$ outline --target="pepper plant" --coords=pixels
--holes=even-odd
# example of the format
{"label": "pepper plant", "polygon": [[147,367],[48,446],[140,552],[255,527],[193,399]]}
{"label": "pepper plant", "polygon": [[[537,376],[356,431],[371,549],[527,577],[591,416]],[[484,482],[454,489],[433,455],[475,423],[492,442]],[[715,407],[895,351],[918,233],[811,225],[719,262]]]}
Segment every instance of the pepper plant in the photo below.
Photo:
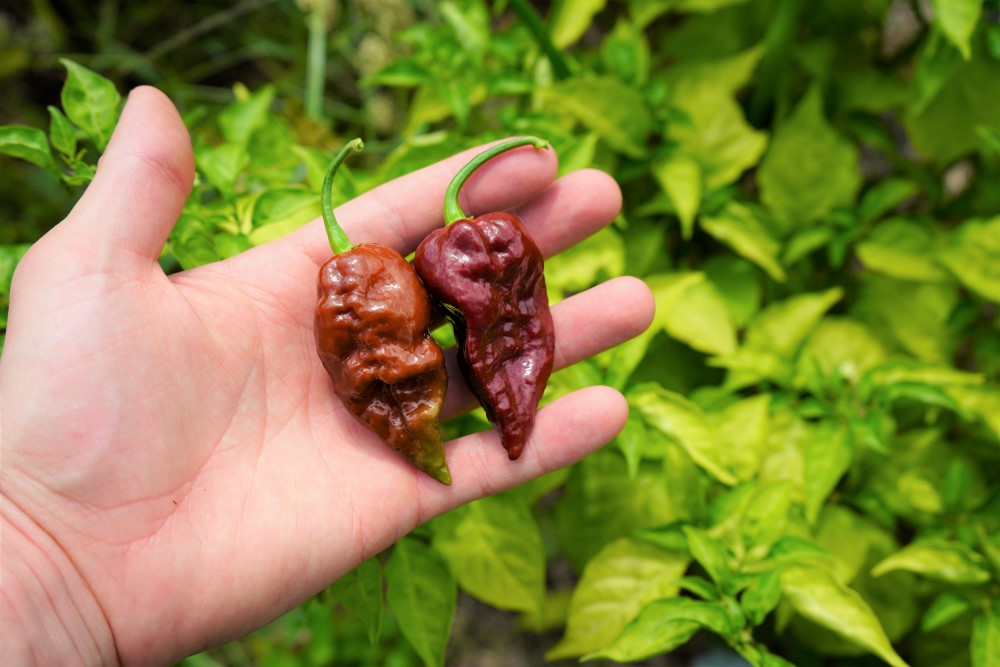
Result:
{"label": "pepper plant", "polygon": [[[656,320],[645,335],[552,376],[544,401],[597,382],[620,388],[632,406],[628,424],[616,440],[578,464],[516,489],[462,507],[422,527],[274,625],[239,642],[189,659],[188,664],[458,664],[473,651],[457,630],[470,601],[493,609],[493,623],[520,628],[528,663],[631,662],[666,654],[681,660],[716,645],[753,665],[998,666],[1000,661],[1000,129],[1000,4],[995,0],[687,0],[555,1],[545,14],[531,2],[458,1],[407,6],[418,20],[392,34],[393,56],[372,72],[358,65],[353,94],[368,113],[388,99],[396,110],[359,169],[341,172],[336,194],[341,200],[469,146],[511,135],[542,135],[559,154],[561,174],[592,166],[613,173],[623,189],[623,209],[615,225],[546,263],[545,278],[553,303],[609,277],[630,273],[645,280],[657,298]],[[185,108],[195,147],[199,180],[161,261],[170,270],[221,259],[286,233],[319,215],[319,191],[331,136],[301,122],[288,89],[254,81],[234,84],[230,103]],[[75,189],[86,183],[114,124],[120,100],[114,83],[68,60],[68,79],[48,132],[23,126],[0,127],[0,152],[30,161]],[[18,257],[34,238],[8,238],[0,251],[0,300]],[[444,425],[450,437],[487,427],[478,411]],[[332,132],[351,137],[366,129],[359,120],[338,117]],[[371,17],[379,11],[360,1],[349,10]]]}

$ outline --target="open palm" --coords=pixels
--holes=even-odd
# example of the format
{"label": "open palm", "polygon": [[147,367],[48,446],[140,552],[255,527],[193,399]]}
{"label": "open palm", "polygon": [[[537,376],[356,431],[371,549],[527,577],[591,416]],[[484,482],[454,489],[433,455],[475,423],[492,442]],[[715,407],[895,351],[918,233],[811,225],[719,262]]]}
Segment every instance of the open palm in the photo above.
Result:
{"label": "open palm", "polygon": [[[339,403],[315,352],[312,325],[317,268],[331,255],[322,226],[317,220],[293,234],[219,263],[166,277],[156,260],[191,187],[193,163],[188,135],[169,100],[152,88],[134,90],[95,179],[71,215],[30,250],[15,275],[6,347],[0,366],[4,575],[35,582],[53,599],[70,601],[49,641],[62,642],[89,662],[155,663],[167,661],[249,631],[271,620],[428,519],[448,509],[574,462],[612,438],[625,422],[626,406],[617,391],[595,387],[566,396],[542,410],[522,460],[510,463],[493,430],[447,443],[454,484],[446,488],[419,472],[358,423]],[[464,189],[466,211],[517,209],[546,256],[560,251],[608,223],[621,205],[617,185],[602,173],[586,170],[553,182],[557,164],[551,152],[523,149],[482,168]],[[466,153],[380,187],[337,209],[338,217],[353,242],[380,242],[407,253],[440,221],[446,182],[471,155]],[[638,334],[651,320],[652,300],[641,282],[626,278],[610,282],[555,306],[557,369]],[[472,400],[460,381],[450,384],[446,418],[469,408]]]}

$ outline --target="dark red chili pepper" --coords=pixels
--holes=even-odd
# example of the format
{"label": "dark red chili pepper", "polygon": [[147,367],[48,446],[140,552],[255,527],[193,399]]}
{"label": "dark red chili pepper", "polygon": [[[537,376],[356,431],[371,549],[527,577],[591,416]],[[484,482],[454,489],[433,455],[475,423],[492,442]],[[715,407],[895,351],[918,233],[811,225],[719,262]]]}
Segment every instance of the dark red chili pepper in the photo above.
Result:
{"label": "dark red chili pepper", "polygon": [[335,255],[320,268],[314,330],[319,356],[333,383],[334,391],[350,412],[390,446],[443,485],[452,483],[438,426],[447,386],[443,351],[427,333],[432,311],[430,299],[411,265],[396,251],[377,243],[352,246],[333,215],[330,193],[333,176],[350,151],[364,148],[360,139],[355,139],[342,149],[327,171],[322,194],[323,219]]}
{"label": "dark red chili pepper", "polygon": [[543,256],[518,217],[508,213],[490,213],[471,219],[458,206],[458,192],[473,170],[500,153],[526,144],[545,149],[548,143],[533,136],[506,141],[478,155],[458,173],[450,183],[445,198],[445,227],[428,235],[416,250],[414,265],[429,292],[454,326],[459,348],[459,363],[467,383],[477,396],[492,424],[497,428],[510,460],[518,459],[533,426],[537,407],[552,369],[554,353],[554,332],[543,275]]}

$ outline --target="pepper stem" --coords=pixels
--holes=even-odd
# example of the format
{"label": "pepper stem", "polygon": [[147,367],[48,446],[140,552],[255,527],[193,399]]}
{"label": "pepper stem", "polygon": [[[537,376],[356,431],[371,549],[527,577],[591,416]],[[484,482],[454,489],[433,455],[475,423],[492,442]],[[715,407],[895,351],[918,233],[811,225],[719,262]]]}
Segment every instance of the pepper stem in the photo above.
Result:
{"label": "pepper stem", "polygon": [[350,250],[353,246],[337,221],[333,212],[332,201],[332,182],[335,174],[348,155],[354,151],[361,151],[364,147],[364,143],[359,137],[347,143],[337,154],[326,171],[322,187],[322,194],[321,207],[323,220],[329,240],[331,248],[336,255]]}
{"label": "pepper stem", "polygon": [[449,184],[445,196],[444,211],[445,225],[450,224],[459,220],[470,219],[461,209],[458,202],[459,191],[471,174],[483,164],[497,155],[521,146],[531,145],[538,149],[545,149],[550,147],[549,141],[533,136],[527,136],[506,141],[496,145],[477,155],[460,170],[453,178]]}

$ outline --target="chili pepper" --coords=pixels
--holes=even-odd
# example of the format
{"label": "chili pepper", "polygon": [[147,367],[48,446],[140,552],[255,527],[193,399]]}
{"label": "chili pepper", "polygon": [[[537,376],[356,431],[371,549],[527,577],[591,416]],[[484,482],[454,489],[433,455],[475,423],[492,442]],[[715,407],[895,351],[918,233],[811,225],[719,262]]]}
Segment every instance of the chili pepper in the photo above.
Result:
{"label": "chili pepper", "polygon": [[314,333],[319,356],[333,383],[334,391],[350,412],[392,448],[410,460],[415,466],[443,484],[451,484],[438,422],[448,384],[443,352],[426,331],[431,321],[432,303],[412,266],[395,250],[375,243],[352,246],[333,214],[330,192],[333,176],[350,151],[364,148],[360,139],[355,139],[343,148],[328,168],[322,190],[322,215],[334,255],[319,271]]}
{"label": "chili pepper", "polygon": [[483,214],[473,219],[463,213],[458,204],[458,192],[471,173],[488,160],[505,151],[529,144],[541,150],[550,144],[533,136],[503,142],[472,159],[450,182],[445,198],[445,227],[429,234],[416,249],[414,266],[434,300],[454,326],[459,349],[459,364],[468,385],[478,398],[492,424],[496,427],[511,461],[519,457],[534,423],[536,410],[552,368],[554,353],[554,331],[544,280],[542,254],[517,216],[501,212]]}

